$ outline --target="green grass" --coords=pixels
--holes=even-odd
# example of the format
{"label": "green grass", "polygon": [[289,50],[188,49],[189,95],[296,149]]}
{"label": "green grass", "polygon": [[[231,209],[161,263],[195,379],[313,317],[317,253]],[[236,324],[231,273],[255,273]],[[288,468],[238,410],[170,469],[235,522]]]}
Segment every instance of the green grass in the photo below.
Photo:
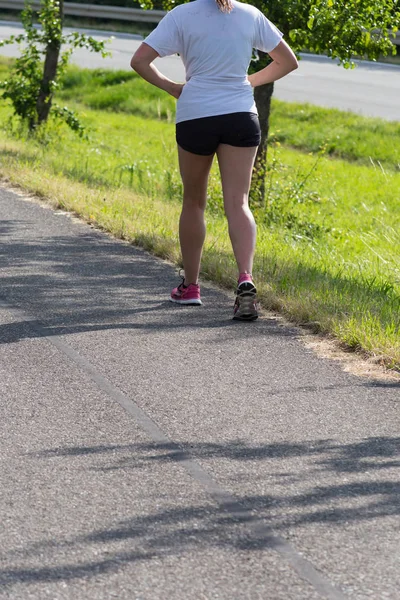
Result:
{"label": "green grass", "polygon": [[[273,107],[270,126],[271,139],[287,146],[309,152],[317,152],[323,147],[327,155],[390,170],[400,171],[400,122],[388,122],[381,119],[361,117],[355,114],[303,104],[289,103],[273,99]],[[64,87],[58,97],[67,103],[81,104],[88,108],[137,115],[152,119],[164,119],[171,122],[175,115],[175,99],[149,85],[133,72],[125,71],[112,71],[103,69],[85,70],[71,66],[65,78]],[[0,57],[0,79],[5,77],[11,61]]]}
{"label": "green grass", "polygon": [[[384,168],[380,149],[390,133],[385,122],[375,120],[375,130],[371,125],[371,120],[357,117],[349,130],[370,131],[372,162],[364,158],[362,145],[355,146],[350,161],[319,153],[310,153],[309,141],[304,141],[306,152],[274,143],[270,149],[266,205],[256,208],[259,232],[257,254],[254,270],[264,307],[282,312],[297,323],[308,324],[315,330],[334,335],[348,347],[364,351],[392,368],[400,369],[400,271],[398,258],[400,254],[400,215],[398,209],[400,174],[394,166],[397,149],[393,143]],[[72,69],[63,94],[69,105],[79,111],[89,133],[88,141],[81,140],[62,126],[53,124],[40,140],[14,138],[6,127],[0,133],[0,173],[27,189],[43,196],[112,232],[180,264],[177,230],[181,192],[172,121],[174,101],[139,80],[134,74],[87,72]],[[210,181],[207,215],[208,231],[202,266],[204,275],[226,285],[234,283],[235,268],[222,209],[221,187],[215,164]],[[315,109],[315,115],[297,125],[311,137],[322,128],[320,109]],[[274,103],[273,127],[278,129],[279,119],[290,119],[291,107]],[[326,111],[339,128],[347,129],[349,115],[338,111]],[[1,122],[6,123],[11,110],[3,104],[0,109]],[[89,108],[99,102],[103,110]],[[148,103],[149,109],[143,110],[144,98]],[[0,77],[6,72],[0,63]],[[292,119],[293,135],[296,121]]]}
{"label": "green grass", "polygon": [[307,151],[316,151],[323,146],[329,155],[367,164],[381,164],[385,168],[400,171],[400,122],[388,122],[381,119],[362,117],[352,113],[348,113],[334,109],[327,109],[305,104],[286,103],[275,99],[273,103],[273,109],[271,121],[271,132],[275,140],[292,147]]}
{"label": "green grass", "polygon": [[[387,122],[381,119],[367,118],[333,109],[326,109],[304,104],[286,103],[274,99],[271,121],[271,137],[283,144],[309,152],[316,152],[323,146],[328,155],[367,164],[381,164],[385,169],[400,170],[400,122]],[[97,70],[81,70],[71,67],[67,75],[61,97],[67,101],[74,100],[92,108],[139,115],[150,118],[164,118],[172,121],[175,114],[175,102],[173,98],[150,86],[133,72]]]}
{"label": "green grass", "polygon": [[76,103],[80,103],[90,108],[143,116],[149,118],[162,118],[172,122],[175,113],[175,100],[154,87],[149,85],[132,71],[114,71],[101,69],[91,70],[80,70],[71,66],[66,77],[60,97],[68,103],[72,100]]}
{"label": "green grass", "polygon": [[4,80],[7,75],[9,71],[10,66],[14,63],[13,59],[8,58],[1,56],[0,57],[0,80]]}

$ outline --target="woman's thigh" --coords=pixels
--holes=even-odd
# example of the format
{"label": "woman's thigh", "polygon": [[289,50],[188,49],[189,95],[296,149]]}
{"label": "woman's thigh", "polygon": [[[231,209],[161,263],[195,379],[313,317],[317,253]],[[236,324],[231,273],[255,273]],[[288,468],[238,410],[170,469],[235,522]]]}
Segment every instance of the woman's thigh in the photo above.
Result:
{"label": "woman's thigh", "polygon": [[206,203],[207,190],[209,173],[212,165],[214,155],[199,155],[186,151],[178,145],[178,152],[180,172],[184,189],[184,202],[188,202],[195,203],[204,208]]}
{"label": "woman's thigh", "polygon": [[247,202],[251,181],[253,167],[257,151],[257,146],[245,147],[232,146],[227,144],[220,144],[217,150],[217,154],[224,198],[225,209],[228,213],[229,209]]}

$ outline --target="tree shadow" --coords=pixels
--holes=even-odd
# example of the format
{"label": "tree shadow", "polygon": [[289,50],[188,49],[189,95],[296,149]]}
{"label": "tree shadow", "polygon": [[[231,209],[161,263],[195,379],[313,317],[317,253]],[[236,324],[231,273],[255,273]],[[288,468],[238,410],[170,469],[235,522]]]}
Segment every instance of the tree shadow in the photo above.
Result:
{"label": "tree shadow", "polygon": [[[36,242],[28,242],[18,238],[6,247],[0,248],[0,268],[4,268],[0,296],[6,304],[20,306],[38,318],[0,325],[0,343],[12,343],[27,337],[37,337],[39,327],[42,335],[64,335],[83,332],[116,329],[144,330],[149,333],[190,328],[225,329],[228,337],[234,339],[257,334],[257,323],[241,324],[232,320],[233,296],[231,302],[218,290],[207,286],[202,289],[202,296],[206,306],[198,307],[175,305],[169,302],[170,289],[177,283],[176,270],[164,262],[158,262],[145,252],[130,245],[114,241],[95,231],[72,236],[58,236],[43,238]],[[281,328],[274,319],[263,319],[263,335],[294,335],[290,328]]]}
{"label": "tree shadow", "polygon": [[[123,458],[123,466],[113,457],[114,464],[106,470],[130,466],[136,468],[147,462],[181,461],[190,456],[200,460],[222,458],[240,462],[253,461],[261,461],[267,459],[278,460],[296,457],[312,458],[316,471],[329,471],[337,474],[350,473],[360,473],[372,470],[378,470],[400,466],[400,437],[392,437],[378,436],[347,444],[341,444],[330,439],[323,439],[294,443],[289,441],[278,443],[251,445],[240,439],[225,443],[159,443],[154,442],[138,444],[83,446],[50,449],[34,453],[29,456],[41,459],[102,454],[106,455],[118,451],[127,451],[133,454],[131,459]],[[377,458],[381,462],[372,462]],[[392,460],[398,456],[399,460]],[[388,458],[387,462],[381,461]]]}
{"label": "tree shadow", "polygon": [[[25,338],[65,335],[87,332],[113,330],[140,330],[149,334],[172,331],[206,329],[218,332],[215,342],[223,340],[250,340],[259,336],[296,337],[298,332],[287,326],[283,327],[277,320],[268,317],[252,323],[239,323],[232,320],[233,292],[230,298],[209,285],[202,288],[204,307],[183,307],[168,302],[169,291],[177,283],[176,270],[170,265],[161,261],[155,261],[153,256],[131,245],[114,240],[97,231],[84,229],[79,232],[73,225],[73,235],[43,236],[33,241],[28,229],[31,225],[29,220],[3,221],[3,230],[10,234],[10,243],[0,246],[0,267],[3,271],[0,295],[4,303],[23,307],[38,320],[27,319],[0,325],[0,344],[15,343]],[[315,269],[298,265],[288,265],[294,278],[299,269],[303,269],[301,277],[310,282],[317,277]],[[354,282],[345,281],[343,285],[348,286],[348,293],[365,295],[365,289]],[[44,223],[53,226],[54,212],[45,210],[42,216]],[[333,276],[326,285],[342,285]],[[380,387],[399,387],[400,383],[388,383]],[[67,229],[71,227],[69,219],[62,214],[56,213],[66,220]],[[229,259],[227,252],[223,259],[228,265]],[[371,381],[368,385],[380,385]]]}
{"label": "tree shadow", "polygon": [[21,224],[21,223],[25,223],[25,222],[17,220],[7,219],[2,219],[0,222],[0,236],[11,234],[15,231],[17,231]]}
{"label": "tree shadow", "polygon": [[[16,232],[9,230],[10,242],[0,248],[0,268],[4,268],[1,290],[2,297],[21,306],[28,305],[31,312],[44,324],[49,336],[117,327],[148,330],[169,330],[178,328],[225,328],[227,337],[237,339],[260,335],[294,336],[294,329],[281,327],[272,318],[256,323],[239,324],[231,320],[233,292],[231,298],[232,305],[228,309],[227,298],[209,287],[202,290],[206,306],[201,308],[171,306],[168,301],[169,291],[176,283],[176,276],[172,267],[127,244],[112,239],[97,231],[85,228],[78,232],[75,225],[70,235],[43,235],[43,226],[39,231],[39,237],[33,240],[31,233],[24,234],[25,227],[31,227],[28,221],[3,221],[3,228],[15,227]],[[310,287],[315,289],[315,300],[321,313],[337,312],[336,300],[327,298],[325,289],[333,289],[343,298],[350,314],[360,307],[355,298],[364,306],[369,306],[379,319],[381,303],[386,305],[388,318],[400,309],[400,298],[395,292],[371,283],[353,280],[339,274],[333,275],[314,266],[287,261],[282,267],[282,280],[276,279],[277,288],[295,285],[307,295]],[[7,343],[32,335],[24,323],[12,325],[3,325],[0,336]],[[205,249],[211,264],[220,270],[220,264],[232,264],[232,253]],[[268,265],[275,265],[273,257],[264,256],[257,259],[265,278],[269,278]],[[49,224],[48,231],[53,227],[57,213],[43,211],[42,219]],[[140,302],[140,306],[133,306],[134,294]],[[66,226],[71,229],[69,220],[65,216]],[[17,226],[21,224],[21,232],[18,236]]]}
{"label": "tree shadow", "polygon": [[[255,552],[278,547],[280,538],[297,529],[318,525],[336,527],[353,523],[376,522],[380,519],[400,515],[400,482],[389,473],[381,478],[371,479],[371,473],[400,467],[400,437],[369,437],[350,444],[341,444],[329,439],[318,439],[298,443],[286,442],[256,445],[252,446],[240,440],[224,443],[187,443],[179,446],[173,443],[149,443],[59,447],[27,455],[33,460],[67,461],[81,456],[83,470],[88,456],[104,456],[108,464],[98,469],[105,471],[150,466],[155,462],[178,462],[187,457],[202,460],[221,458],[234,462],[265,461],[265,469],[277,479],[289,473],[274,472],[274,466],[288,470],[288,465],[298,470],[298,458],[303,459],[304,472],[299,474],[303,485],[296,487],[285,486],[285,494],[271,484],[271,494],[236,494],[214,504],[200,502],[195,504],[150,510],[145,514],[128,516],[112,526],[95,529],[91,532],[68,539],[45,540],[7,554],[10,559],[14,554],[24,561],[36,555],[52,555],[52,566],[24,567],[4,569],[0,572],[0,583],[7,587],[20,583],[47,582],[95,577],[99,574],[123,569],[125,565],[167,556],[181,556],[186,553],[195,554],[211,548],[220,548],[229,552],[242,551]],[[97,548],[98,559],[79,563],[65,563],[65,557],[76,552],[78,547]],[[118,452],[132,456],[119,460]],[[328,484],[320,483],[326,481],[326,475],[333,476]],[[346,474],[346,481],[338,479],[340,474]],[[304,492],[304,482],[309,488]]]}

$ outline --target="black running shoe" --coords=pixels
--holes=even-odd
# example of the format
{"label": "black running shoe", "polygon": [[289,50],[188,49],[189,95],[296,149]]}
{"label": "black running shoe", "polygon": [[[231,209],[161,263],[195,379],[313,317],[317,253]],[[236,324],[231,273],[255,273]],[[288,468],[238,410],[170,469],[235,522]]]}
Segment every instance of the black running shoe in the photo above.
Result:
{"label": "black running shoe", "polygon": [[234,307],[234,311],[233,320],[249,321],[257,320],[258,316],[257,296],[256,298],[257,291],[253,282],[246,281],[238,285],[236,293],[236,297]]}

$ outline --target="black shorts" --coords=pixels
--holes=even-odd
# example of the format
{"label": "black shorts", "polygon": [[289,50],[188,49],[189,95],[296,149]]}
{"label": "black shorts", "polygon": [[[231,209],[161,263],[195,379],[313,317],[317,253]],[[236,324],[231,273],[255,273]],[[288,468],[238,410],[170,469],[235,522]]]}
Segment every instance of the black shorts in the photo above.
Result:
{"label": "black shorts", "polygon": [[233,113],[201,118],[180,122],[176,124],[176,140],[179,146],[185,150],[198,155],[210,155],[215,153],[219,144],[226,144],[238,147],[252,147],[260,145],[261,133],[257,114],[246,112]]}

